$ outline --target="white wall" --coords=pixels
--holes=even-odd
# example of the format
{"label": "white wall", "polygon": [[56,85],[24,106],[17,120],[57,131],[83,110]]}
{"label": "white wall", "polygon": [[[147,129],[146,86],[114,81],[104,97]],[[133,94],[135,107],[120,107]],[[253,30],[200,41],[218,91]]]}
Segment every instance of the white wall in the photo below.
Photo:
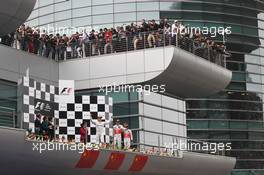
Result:
{"label": "white wall", "polygon": [[60,79],[75,80],[76,84],[76,89],[98,88],[99,85],[127,84],[138,83],[151,79],[155,77],[165,70],[171,61],[173,56],[173,47],[165,48],[159,48],[129,52],[113,54],[87,58],[83,59],[77,59],[65,61],[60,63],[59,68],[60,75]]}

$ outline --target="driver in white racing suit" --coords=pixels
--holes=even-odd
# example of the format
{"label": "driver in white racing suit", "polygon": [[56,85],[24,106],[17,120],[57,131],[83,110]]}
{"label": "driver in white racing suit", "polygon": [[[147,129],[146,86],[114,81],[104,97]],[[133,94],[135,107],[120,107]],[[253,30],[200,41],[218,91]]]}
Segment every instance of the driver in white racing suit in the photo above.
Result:
{"label": "driver in white racing suit", "polygon": [[101,145],[105,143],[104,135],[105,133],[105,125],[107,125],[111,123],[111,121],[107,122],[103,122],[102,120],[102,116],[98,116],[96,121],[91,120],[91,123],[95,125],[96,127],[96,144],[98,144],[100,148],[101,147],[103,146]]}

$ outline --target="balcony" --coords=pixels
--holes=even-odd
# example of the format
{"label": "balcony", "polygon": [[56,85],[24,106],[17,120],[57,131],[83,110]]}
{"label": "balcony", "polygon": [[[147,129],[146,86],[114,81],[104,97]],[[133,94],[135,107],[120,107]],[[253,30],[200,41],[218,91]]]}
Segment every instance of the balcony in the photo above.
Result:
{"label": "balcony", "polygon": [[[135,43],[135,39],[127,37],[122,39],[116,43],[97,45],[101,43],[86,42],[84,55],[78,51],[74,52],[72,51],[54,58],[61,61],[62,56],[64,61],[55,62],[49,59],[44,59],[36,55],[18,51],[4,46],[0,46],[1,54],[0,61],[7,64],[0,65],[0,69],[7,70],[9,65],[13,75],[16,71],[20,76],[23,69],[25,73],[26,68],[30,68],[30,73],[40,78],[45,81],[50,81],[55,82],[59,79],[65,79],[76,80],[76,90],[89,89],[96,89],[103,85],[120,85],[133,84],[159,86],[166,85],[166,92],[173,95],[184,98],[189,98],[206,97],[222,90],[231,82],[232,72],[225,68],[225,59],[226,55],[224,52],[198,46],[193,41],[182,38],[173,38],[162,35],[158,41],[149,40],[146,34]],[[86,56],[83,58],[77,58],[79,53],[81,57]],[[20,58],[18,62],[17,58]]]}

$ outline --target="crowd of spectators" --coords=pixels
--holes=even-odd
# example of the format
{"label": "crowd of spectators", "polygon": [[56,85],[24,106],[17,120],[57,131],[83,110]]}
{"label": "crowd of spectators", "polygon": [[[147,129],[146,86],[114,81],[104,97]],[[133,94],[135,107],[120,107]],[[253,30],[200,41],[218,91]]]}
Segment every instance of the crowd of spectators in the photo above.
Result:
{"label": "crowd of spectators", "polygon": [[133,23],[129,25],[125,25],[114,28],[105,28],[98,31],[93,30],[80,33],[76,32],[70,36],[57,34],[56,35],[48,34],[44,31],[41,32],[37,29],[35,30],[28,26],[22,25],[13,33],[2,38],[2,43],[15,48],[45,57],[50,57],[56,60],[62,60],[81,57],[85,57],[110,53],[148,48],[171,45],[176,45],[182,48],[206,59],[209,59],[213,62],[217,62],[222,59],[221,55],[225,55],[225,45],[214,42],[209,36],[204,36],[198,31],[188,31],[186,26],[182,25],[179,21],[175,20],[172,24],[166,19],[162,19],[158,24],[155,20],[144,21],[143,19],[139,24]]}
{"label": "crowd of spectators", "polygon": [[55,129],[53,119],[52,117],[42,116],[41,114],[37,114],[36,116],[35,123],[35,132],[30,131],[32,130],[27,131],[30,133],[27,135],[28,139],[30,139],[42,141],[53,141],[55,140],[54,135],[55,137]]}

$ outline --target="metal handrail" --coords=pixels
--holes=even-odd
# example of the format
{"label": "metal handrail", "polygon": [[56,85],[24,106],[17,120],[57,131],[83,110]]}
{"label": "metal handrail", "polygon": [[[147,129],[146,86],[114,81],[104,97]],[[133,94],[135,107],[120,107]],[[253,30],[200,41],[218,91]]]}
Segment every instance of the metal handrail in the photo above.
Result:
{"label": "metal handrail", "polygon": [[[106,54],[109,54],[117,52],[125,52],[137,50],[144,49],[159,47],[174,46],[185,50],[195,55],[203,58],[213,63],[217,64],[221,66],[226,67],[226,60],[227,54],[222,50],[213,49],[211,46],[207,46],[205,42],[197,43],[194,39],[181,35],[177,35],[167,34],[163,32],[163,29],[158,31],[146,32],[141,32],[137,34],[125,36],[114,39],[110,41],[106,41],[105,39],[98,39],[86,42],[87,43],[82,43],[82,50],[85,50],[85,53],[79,54],[79,57],[85,58],[95,56]],[[67,57],[67,53],[63,60],[72,59],[70,58],[75,58],[73,53],[72,57]],[[76,47],[76,52],[78,52]]]}
{"label": "metal handrail", "polygon": [[[160,30],[148,32],[142,32],[131,34],[125,34],[124,30],[124,35],[120,35],[117,37],[113,37],[109,39],[103,38],[99,38],[92,40],[79,40],[74,43],[62,44],[63,45],[58,44],[53,48],[46,48],[43,46],[39,46],[44,48],[39,48],[38,55],[40,56],[51,57],[57,61],[78,58],[86,58],[100,55],[131,51],[143,49],[159,47],[174,46],[185,50],[189,52],[221,66],[226,67],[226,57],[230,56],[223,50],[215,48],[209,45],[204,41],[199,41],[193,38],[184,35],[167,33],[161,29]],[[47,50],[44,53],[43,50]]]}

